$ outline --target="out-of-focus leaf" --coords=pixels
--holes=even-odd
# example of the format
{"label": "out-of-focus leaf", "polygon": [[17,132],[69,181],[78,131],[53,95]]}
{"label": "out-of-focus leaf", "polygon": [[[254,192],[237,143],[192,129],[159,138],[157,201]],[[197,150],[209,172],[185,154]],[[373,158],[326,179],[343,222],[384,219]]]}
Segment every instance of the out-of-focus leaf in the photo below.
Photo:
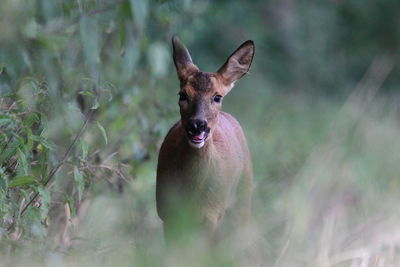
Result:
{"label": "out-of-focus leaf", "polygon": [[26,37],[31,38],[36,38],[38,34],[39,25],[38,24],[34,19],[30,19],[25,25],[25,27],[23,29],[23,33]]}
{"label": "out-of-focus leaf", "polygon": [[124,78],[129,79],[134,73],[134,71],[140,57],[140,51],[137,39],[133,36],[131,27],[126,27],[127,32],[128,30],[127,36],[127,40],[125,41],[124,48],[124,55],[122,67],[123,75]]}
{"label": "out-of-focus leaf", "polygon": [[97,71],[98,63],[100,62],[99,53],[99,32],[96,20],[91,17],[85,16],[87,15],[82,15],[80,19],[80,36],[83,49],[84,57],[85,55],[86,62],[91,70],[93,72]]}
{"label": "out-of-focus leaf", "polygon": [[104,139],[106,145],[108,144],[108,140],[106,132],[103,126],[98,122],[97,121],[97,126],[99,129]]}
{"label": "out-of-focus leaf", "polygon": [[[10,125],[8,124],[15,124],[15,123],[14,119],[10,116],[6,114],[0,114],[0,127],[5,127]],[[10,126],[13,127],[15,126]]]}
{"label": "out-of-focus leaf", "polygon": [[6,118],[11,119],[11,118],[9,115],[5,114],[0,114],[0,119],[8,119]]}
{"label": "out-of-focus leaf", "polygon": [[39,113],[40,116],[41,128],[40,136],[45,136],[48,129],[48,121],[47,116],[43,113]]}
{"label": "out-of-focus leaf", "polygon": [[69,38],[66,36],[55,35],[41,34],[38,40],[41,47],[46,49],[52,52],[56,52],[62,50],[65,46],[66,45]]}
{"label": "out-of-focus leaf", "polygon": [[18,176],[11,180],[8,186],[11,187],[17,187],[31,185],[35,183],[36,181],[35,177],[27,175],[25,176]]}
{"label": "out-of-focus leaf", "polygon": [[8,139],[7,135],[3,133],[0,133],[0,146],[4,146],[6,143]]}
{"label": "out-of-focus leaf", "polygon": [[19,149],[21,148],[17,148],[18,160],[20,168],[22,171],[21,175],[27,175],[28,173],[28,165],[27,160],[25,154]]}
{"label": "out-of-focus leaf", "polygon": [[33,141],[40,142],[40,140],[43,139],[39,136],[37,136],[32,134],[30,137]]}
{"label": "out-of-focus leaf", "polygon": [[23,220],[25,225],[25,230],[28,232],[24,234],[29,234],[34,236],[35,237],[45,237],[46,233],[46,230],[44,224],[42,224],[41,219],[41,213],[40,209],[34,206],[29,206],[26,212],[25,212]]}
{"label": "out-of-focus leaf", "polygon": [[[4,221],[8,216],[10,208],[10,206],[6,198],[4,193],[0,189],[0,219],[2,219]],[[5,229],[4,230],[5,232]]]}
{"label": "out-of-focus leaf", "polygon": [[47,188],[43,186],[39,186],[38,191],[40,196],[41,202],[40,210],[41,216],[41,220],[43,220],[47,218],[50,206],[51,201],[51,197],[50,193]]}
{"label": "out-of-focus leaf", "polygon": [[43,138],[40,139],[40,144],[41,144],[45,147],[50,150],[54,150],[55,148],[55,144],[50,141]]}
{"label": "out-of-focus leaf", "polygon": [[25,151],[29,151],[31,150],[33,146],[33,142],[34,140],[32,139],[33,133],[32,135],[32,131],[29,127],[26,132],[27,137],[26,138],[27,140],[25,146]]}
{"label": "out-of-focus leaf", "polygon": [[149,63],[151,67],[153,73],[156,77],[161,78],[168,74],[170,55],[169,49],[168,48],[166,44],[161,42],[156,42],[151,45],[149,49],[148,56]]}
{"label": "out-of-focus leaf", "polygon": [[83,176],[79,170],[75,165],[74,168],[74,179],[77,187],[79,203],[81,201],[84,189],[84,180]]}
{"label": "out-of-focus leaf", "polygon": [[82,124],[84,120],[84,116],[78,106],[76,102],[71,102],[67,104],[65,108],[65,112],[63,115],[67,124],[67,125],[64,126],[68,126],[75,130],[77,130]]}
{"label": "out-of-focus leaf", "polygon": [[103,90],[106,96],[106,101],[110,102],[113,98],[112,92],[116,90],[116,88],[114,84],[110,82],[104,82],[102,86],[102,90]]}
{"label": "out-of-focus leaf", "polygon": [[67,193],[65,196],[65,201],[68,205],[70,211],[71,217],[72,218],[76,216],[76,212],[75,203],[74,199],[69,195]]}
{"label": "out-of-focus leaf", "polygon": [[9,118],[0,118],[0,127],[8,124],[13,122],[13,120]]}
{"label": "out-of-focus leaf", "polygon": [[38,82],[35,81],[31,79],[34,79],[30,77],[23,79],[18,90],[18,94],[21,100],[23,105],[27,107],[32,109],[35,105],[37,100],[37,96],[34,84]]}
{"label": "out-of-focus leaf", "polygon": [[100,105],[98,100],[96,97],[93,101],[93,103],[91,109],[95,110],[99,108]]}
{"label": "out-of-focus leaf", "polygon": [[[47,172],[49,164],[49,150],[47,149],[42,147],[40,151],[39,163],[40,167],[40,175],[42,180],[47,176]],[[38,147],[42,145],[40,144],[39,144]]]}
{"label": "out-of-focus leaf", "polygon": [[93,92],[86,90],[84,91],[80,91],[79,94],[91,97],[95,97],[95,94],[94,96]]}
{"label": "out-of-focus leaf", "polygon": [[4,152],[0,155],[0,165],[1,165],[5,162],[9,160],[16,152],[16,150],[19,146],[20,145],[19,141],[14,141],[9,144],[8,145]]}
{"label": "out-of-focus leaf", "polygon": [[82,158],[85,159],[86,159],[86,158],[88,154],[88,144],[84,141],[86,140],[80,139],[80,146],[82,153]]}
{"label": "out-of-focus leaf", "polygon": [[[132,16],[130,5],[131,5],[130,2],[126,1],[124,2],[120,5],[120,11],[119,16],[123,17],[124,18],[131,18]],[[122,20],[123,22],[126,20]]]}
{"label": "out-of-focus leaf", "polygon": [[144,28],[148,12],[148,1],[146,0],[130,0],[131,11],[134,17],[135,22],[136,22],[139,29],[139,30],[143,30]]}
{"label": "out-of-focus leaf", "polygon": [[2,189],[4,193],[7,188],[7,177],[4,173],[3,167],[2,169],[0,166],[0,192]]}
{"label": "out-of-focus leaf", "polygon": [[25,126],[29,128],[30,127],[34,124],[34,123],[39,121],[39,116],[34,112],[30,113],[29,113],[23,123],[24,125]]}

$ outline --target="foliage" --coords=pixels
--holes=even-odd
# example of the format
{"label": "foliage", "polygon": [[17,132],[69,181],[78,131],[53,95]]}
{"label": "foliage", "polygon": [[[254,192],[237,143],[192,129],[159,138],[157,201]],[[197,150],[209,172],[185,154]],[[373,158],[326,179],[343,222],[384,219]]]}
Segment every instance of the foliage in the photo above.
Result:
{"label": "foliage", "polygon": [[[179,117],[176,102],[178,84],[170,53],[170,37],[177,33],[190,49],[195,63],[206,71],[215,71],[241,42],[252,38],[256,45],[256,57],[249,76],[240,81],[225,100],[224,108],[238,118],[245,130],[253,157],[255,176],[254,206],[255,257],[273,265],[310,266],[348,262],[356,264],[369,256],[395,263],[397,256],[386,256],[385,246],[395,251],[400,243],[397,237],[390,243],[385,238],[399,223],[396,205],[399,185],[398,98],[399,68],[396,64],[400,37],[399,4],[397,0],[373,1],[290,1],[114,0],[3,0],[0,12],[0,171],[0,259],[21,265],[35,261],[39,264],[57,265],[75,260],[83,265],[110,265],[114,263],[169,266],[177,262],[202,265],[229,265],[236,261],[222,247],[212,251],[202,242],[181,248],[184,253],[164,249],[154,203],[154,188],[157,151],[167,130]],[[360,236],[366,229],[374,229],[372,237]],[[369,251],[360,256],[355,252],[361,247]],[[227,248],[236,242],[224,242]]]}
{"label": "foliage", "polygon": [[[2,230],[5,231],[8,224],[13,223],[19,216],[18,212],[24,202],[22,199],[36,193],[41,189],[41,195],[46,194],[48,190],[41,186],[48,178],[48,169],[51,159],[49,156],[55,149],[55,145],[47,139],[47,133],[48,127],[46,114],[39,110],[34,110],[25,99],[12,95],[8,95],[3,100],[1,106],[5,108],[2,112],[1,117],[1,127],[2,131],[0,143],[1,149],[1,157],[0,161],[1,171],[1,214],[0,212]],[[32,96],[29,93],[28,98],[37,97],[39,102],[44,101],[46,93],[35,80],[32,79],[23,81],[21,87],[31,89]],[[40,209],[36,207],[31,210],[40,214],[44,219],[47,215],[48,210]],[[7,102],[9,98],[15,98],[15,101]]]}

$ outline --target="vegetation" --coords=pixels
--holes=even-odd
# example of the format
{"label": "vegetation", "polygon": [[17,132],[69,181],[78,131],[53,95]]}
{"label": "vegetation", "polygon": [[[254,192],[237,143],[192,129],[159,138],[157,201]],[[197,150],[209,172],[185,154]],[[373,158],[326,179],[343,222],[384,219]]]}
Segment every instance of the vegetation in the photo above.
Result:
{"label": "vegetation", "polygon": [[[2,0],[0,13],[0,265],[58,265],[229,266],[239,261],[229,252],[238,250],[248,264],[270,266],[388,266],[399,263],[399,230],[400,216],[397,206],[400,193],[399,93],[400,70],[397,63],[400,44],[399,1],[285,1],[115,0]],[[254,160],[255,183],[253,221],[244,242],[234,242],[234,236],[212,251],[202,241],[175,249],[165,249],[161,226],[155,210],[154,187],[158,148],[169,128],[179,117],[176,93],[179,85],[171,58],[170,38],[177,33],[189,48],[197,65],[205,71],[217,71],[231,51],[248,38],[256,43],[256,56],[250,74],[239,82],[224,102],[224,109],[238,118],[246,133]],[[247,243],[242,247],[235,247],[236,243]]]}

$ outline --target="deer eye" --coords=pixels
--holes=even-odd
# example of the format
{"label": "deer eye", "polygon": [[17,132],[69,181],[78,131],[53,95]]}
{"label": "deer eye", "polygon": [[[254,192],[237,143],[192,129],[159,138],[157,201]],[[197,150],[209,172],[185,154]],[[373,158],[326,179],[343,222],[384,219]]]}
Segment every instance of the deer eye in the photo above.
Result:
{"label": "deer eye", "polygon": [[188,98],[187,94],[184,92],[179,92],[179,101],[186,101]]}
{"label": "deer eye", "polygon": [[216,95],[217,96],[214,96],[213,100],[215,101],[213,102],[220,103],[221,103],[222,97],[221,95]]}

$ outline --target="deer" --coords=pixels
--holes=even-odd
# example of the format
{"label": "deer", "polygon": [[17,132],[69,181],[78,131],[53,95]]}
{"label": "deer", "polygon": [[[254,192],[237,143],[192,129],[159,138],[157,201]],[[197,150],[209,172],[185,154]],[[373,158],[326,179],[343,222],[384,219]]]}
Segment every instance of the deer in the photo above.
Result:
{"label": "deer", "polygon": [[176,239],[181,230],[183,221],[212,238],[224,225],[229,225],[232,230],[246,224],[250,218],[253,177],[251,156],[244,133],[238,121],[231,115],[221,110],[223,99],[231,90],[239,79],[249,72],[255,51],[254,41],[249,40],[245,42],[236,49],[217,72],[203,72],[193,63],[190,53],[176,35],[172,39],[173,53],[173,59],[180,83],[179,98],[180,120],[170,128],[160,148],[157,167],[156,188],[156,205],[158,215],[163,222],[164,235],[167,242]]}

